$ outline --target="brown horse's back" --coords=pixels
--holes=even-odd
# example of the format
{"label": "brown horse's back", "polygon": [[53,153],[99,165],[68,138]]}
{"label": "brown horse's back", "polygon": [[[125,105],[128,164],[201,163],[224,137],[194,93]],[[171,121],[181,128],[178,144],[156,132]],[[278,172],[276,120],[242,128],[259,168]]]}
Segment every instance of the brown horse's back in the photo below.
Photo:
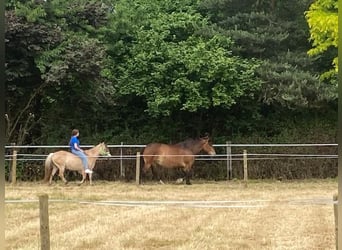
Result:
{"label": "brown horse's back", "polygon": [[182,167],[186,169],[190,168],[193,163],[195,158],[193,154],[190,150],[183,148],[177,145],[171,145],[159,143],[151,143],[146,146],[143,152],[143,154],[145,165],[145,171],[152,165],[159,165],[168,168]]}

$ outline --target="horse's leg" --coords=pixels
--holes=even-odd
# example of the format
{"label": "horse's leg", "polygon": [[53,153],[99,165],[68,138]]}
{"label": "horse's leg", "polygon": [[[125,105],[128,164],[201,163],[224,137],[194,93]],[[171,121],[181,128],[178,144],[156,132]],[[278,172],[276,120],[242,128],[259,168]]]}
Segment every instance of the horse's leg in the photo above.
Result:
{"label": "horse's leg", "polygon": [[185,175],[186,180],[186,184],[188,185],[192,185],[190,181],[190,175],[191,175],[190,171],[186,171],[186,177]]}
{"label": "horse's leg", "polygon": [[63,167],[61,167],[59,171],[59,175],[62,180],[66,185],[68,182],[65,178],[64,176],[64,172],[65,168]]}
{"label": "horse's leg", "polygon": [[143,159],[144,161],[144,165],[142,171],[140,171],[140,181],[142,184],[143,175],[145,175],[149,168],[151,168],[152,163],[153,159],[152,157],[148,157],[144,156]]}
{"label": "horse's leg", "polygon": [[55,175],[58,169],[56,166],[53,166],[53,167],[49,180],[49,185],[53,184],[52,183],[53,176]]}
{"label": "horse's leg", "polygon": [[191,168],[185,168],[184,170],[185,174],[186,184],[188,185],[192,185],[190,181],[190,177],[192,173],[191,170]]}
{"label": "horse's leg", "polygon": [[183,183],[185,175],[185,170],[184,172],[183,168],[178,168],[177,171],[177,177],[180,177],[176,179],[176,184],[180,184]]}
{"label": "horse's leg", "polygon": [[159,166],[159,171],[158,175],[159,181],[161,184],[165,184],[163,180],[167,179],[166,176],[167,168],[162,167],[164,166]]}
{"label": "horse's leg", "polygon": [[161,168],[163,167],[157,164],[156,164],[154,165],[153,165],[151,169],[153,169],[153,167],[157,169],[156,170],[155,172],[157,181],[159,180],[159,183],[164,185],[165,184],[163,180],[164,178],[165,180],[165,172],[163,170],[165,169]]}
{"label": "horse's leg", "polygon": [[163,178],[161,172],[161,166],[160,166],[156,164],[155,164],[151,166],[152,178],[152,180],[157,181],[159,181],[160,184],[166,184],[163,182]]}
{"label": "horse's leg", "polygon": [[86,178],[86,174],[84,170],[78,172],[82,175],[82,179],[79,183],[79,185],[83,184],[85,182]]}
{"label": "horse's leg", "polygon": [[152,180],[158,180],[159,179],[157,175],[158,173],[158,171],[156,171],[156,166],[151,166],[152,178]]}
{"label": "horse's leg", "polygon": [[89,175],[89,182],[91,186],[92,184],[92,173],[87,174]]}

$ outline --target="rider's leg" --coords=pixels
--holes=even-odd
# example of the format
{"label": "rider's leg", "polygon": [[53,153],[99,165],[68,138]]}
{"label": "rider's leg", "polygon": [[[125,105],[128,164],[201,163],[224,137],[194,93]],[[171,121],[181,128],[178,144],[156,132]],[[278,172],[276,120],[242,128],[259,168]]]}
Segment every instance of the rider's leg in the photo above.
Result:
{"label": "rider's leg", "polygon": [[86,170],[88,169],[88,162],[87,157],[83,152],[75,150],[72,150],[72,153],[80,157],[82,161],[85,171]]}

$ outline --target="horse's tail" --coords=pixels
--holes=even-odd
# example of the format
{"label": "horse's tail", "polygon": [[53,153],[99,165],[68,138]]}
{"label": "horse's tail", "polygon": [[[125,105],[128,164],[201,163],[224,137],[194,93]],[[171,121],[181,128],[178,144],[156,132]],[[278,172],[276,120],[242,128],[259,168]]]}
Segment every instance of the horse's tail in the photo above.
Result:
{"label": "horse's tail", "polygon": [[144,163],[144,152],[145,148],[143,148],[140,152],[140,167],[139,165],[140,169],[140,176],[143,169]]}
{"label": "horse's tail", "polygon": [[50,153],[47,157],[45,161],[45,169],[44,182],[48,182],[51,174],[52,174],[52,159],[53,153]]}
{"label": "horse's tail", "polygon": [[145,148],[144,146],[140,152],[140,174],[139,179],[141,183],[143,178],[143,176],[145,175],[144,168],[145,162],[144,155],[146,146]]}
{"label": "horse's tail", "polygon": [[140,163],[144,162],[143,161],[143,157],[145,149],[146,148],[142,148],[140,151]]}

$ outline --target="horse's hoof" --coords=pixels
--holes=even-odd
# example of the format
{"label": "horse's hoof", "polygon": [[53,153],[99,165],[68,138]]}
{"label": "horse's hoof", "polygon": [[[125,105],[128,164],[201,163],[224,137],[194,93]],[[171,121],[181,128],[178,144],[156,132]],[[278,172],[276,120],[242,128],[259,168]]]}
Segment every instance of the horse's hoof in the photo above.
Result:
{"label": "horse's hoof", "polygon": [[176,184],[180,184],[183,183],[184,179],[183,181],[183,178],[179,178],[176,180]]}
{"label": "horse's hoof", "polygon": [[159,184],[165,185],[165,184],[162,180],[158,181],[161,183]]}

